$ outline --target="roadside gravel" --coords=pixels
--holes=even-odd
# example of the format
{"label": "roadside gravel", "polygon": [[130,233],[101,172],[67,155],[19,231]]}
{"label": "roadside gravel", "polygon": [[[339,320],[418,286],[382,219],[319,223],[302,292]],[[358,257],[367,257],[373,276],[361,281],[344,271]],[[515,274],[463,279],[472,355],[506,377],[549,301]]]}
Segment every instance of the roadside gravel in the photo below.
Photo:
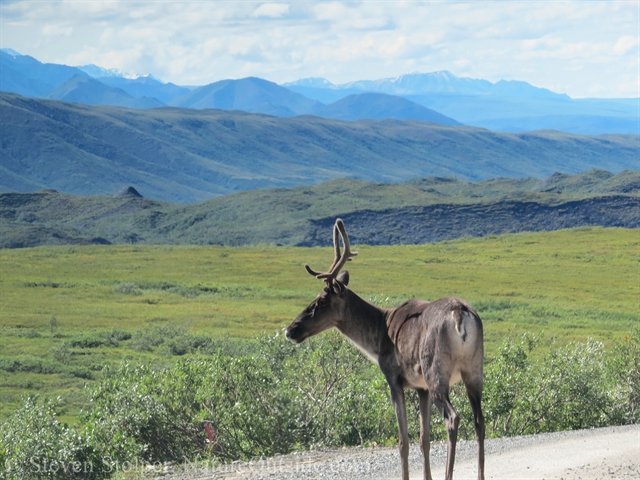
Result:
{"label": "roadside gravel", "polygon": [[[486,480],[579,480],[616,479],[623,480],[640,479],[640,425],[627,426],[493,439],[488,439],[485,444],[486,456]],[[248,479],[253,480],[298,480],[317,479],[336,480],[351,479],[374,480],[394,480],[400,477],[399,455],[396,448],[385,447],[381,448],[347,448],[331,450],[323,450],[279,456],[254,462],[238,462],[215,469],[196,469],[191,466],[181,473],[165,472],[164,480]],[[477,478],[476,442],[459,441],[453,477],[457,480]],[[434,442],[431,448],[431,465],[434,479],[443,478],[446,455],[446,443]],[[412,445],[410,451],[411,479],[422,479],[422,457],[418,445]]]}

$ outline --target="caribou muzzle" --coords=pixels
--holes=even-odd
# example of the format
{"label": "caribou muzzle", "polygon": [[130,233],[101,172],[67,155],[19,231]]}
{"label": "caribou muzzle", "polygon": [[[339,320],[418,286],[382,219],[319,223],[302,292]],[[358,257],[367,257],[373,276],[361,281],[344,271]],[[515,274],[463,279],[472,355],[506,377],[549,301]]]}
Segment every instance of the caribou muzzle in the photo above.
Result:
{"label": "caribou muzzle", "polygon": [[320,315],[316,316],[315,314],[318,307],[317,303],[313,302],[292,322],[286,330],[285,336],[290,341],[295,344],[301,343],[308,338],[318,334],[326,330],[332,326],[329,322],[323,319]]}

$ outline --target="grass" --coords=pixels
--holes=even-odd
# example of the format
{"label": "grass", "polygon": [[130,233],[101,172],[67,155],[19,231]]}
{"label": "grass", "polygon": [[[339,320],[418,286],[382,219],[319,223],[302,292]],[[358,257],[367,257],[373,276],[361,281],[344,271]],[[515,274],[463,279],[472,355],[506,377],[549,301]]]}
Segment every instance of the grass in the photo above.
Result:
{"label": "grass", "polygon": [[[271,334],[284,328],[317,294],[322,284],[304,272],[305,262],[320,270],[329,265],[333,254],[329,248],[146,246],[86,246],[78,247],[47,247],[0,251],[0,419],[17,406],[23,393],[62,394],[68,405],[64,418],[72,419],[82,405],[82,386],[99,376],[102,365],[127,360],[167,364],[175,355],[196,354],[206,348],[228,348],[221,339],[250,339],[263,332]],[[593,337],[608,344],[624,336],[640,319],[640,238],[638,230],[585,228],[544,233],[506,235],[414,246],[356,247],[360,254],[349,266],[352,290],[375,303],[391,307],[412,296],[429,299],[455,295],[467,299],[477,308],[485,323],[487,352],[491,354],[505,337],[530,331],[561,343]]]}

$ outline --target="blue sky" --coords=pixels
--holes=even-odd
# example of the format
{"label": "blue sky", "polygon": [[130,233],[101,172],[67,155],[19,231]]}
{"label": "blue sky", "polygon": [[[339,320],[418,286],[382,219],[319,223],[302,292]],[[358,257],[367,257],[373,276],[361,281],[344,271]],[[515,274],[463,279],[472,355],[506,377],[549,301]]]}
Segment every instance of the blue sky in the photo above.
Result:
{"label": "blue sky", "polygon": [[22,1],[0,0],[0,45],[46,62],[82,65],[90,63],[138,74],[150,73],[163,80],[185,85],[201,85],[227,78],[257,76],[280,83],[306,77],[324,77],[335,83],[397,76],[404,73],[448,70],[456,75],[491,80],[510,79],[521,80],[575,97],[639,97],[640,79],[639,41],[640,31],[640,0],[620,1],[438,1],[298,1],[294,2],[218,1],[124,1],[112,0]]}

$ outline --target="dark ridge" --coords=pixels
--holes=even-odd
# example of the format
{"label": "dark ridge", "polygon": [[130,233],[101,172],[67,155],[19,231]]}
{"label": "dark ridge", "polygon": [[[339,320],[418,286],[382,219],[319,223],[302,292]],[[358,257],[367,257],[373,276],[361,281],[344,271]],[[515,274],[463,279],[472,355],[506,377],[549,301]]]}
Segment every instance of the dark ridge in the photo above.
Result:
{"label": "dark ridge", "polygon": [[114,197],[119,198],[126,198],[133,197],[140,198],[144,197],[134,188],[135,187],[129,186],[122,189],[115,194]]}
{"label": "dark ridge", "polygon": [[[397,244],[419,244],[436,242],[469,236],[478,237],[511,233],[549,231],[588,226],[640,228],[640,198],[624,196],[607,196],[567,202],[556,205],[547,205],[535,202],[504,201],[487,204],[456,205],[445,204],[422,207],[408,207],[378,211],[360,211],[340,216],[349,227],[349,236],[352,244],[384,245]],[[306,239],[297,245],[306,247],[331,245],[327,235],[335,221],[334,216],[318,220],[310,220],[310,232]]]}
{"label": "dark ridge", "polygon": [[599,170],[591,170],[578,175],[556,174],[541,187],[541,179],[514,179],[500,178],[476,182],[433,177],[397,184],[376,183],[350,179],[336,179],[315,186],[242,192],[191,205],[174,205],[133,195],[117,198],[113,196],[75,196],[62,193],[0,193],[0,248],[13,248],[43,245],[100,243],[101,239],[116,244],[209,244],[238,246],[263,244],[312,246],[329,244],[331,238],[327,234],[337,216],[348,222],[351,236],[355,243],[386,244],[419,244],[470,236],[561,229],[590,226],[640,228],[640,171],[627,170],[615,175]]}

